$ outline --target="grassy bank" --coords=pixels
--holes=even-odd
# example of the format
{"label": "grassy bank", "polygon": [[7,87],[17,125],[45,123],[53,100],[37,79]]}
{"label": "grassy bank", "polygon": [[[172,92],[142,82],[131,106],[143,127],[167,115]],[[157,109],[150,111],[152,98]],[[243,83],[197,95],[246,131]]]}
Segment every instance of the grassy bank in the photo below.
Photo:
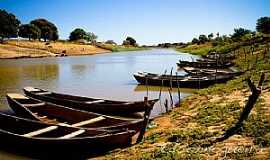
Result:
{"label": "grassy bank", "polygon": [[101,53],[110,52],[110,50],[108,50],[91,45],[77,44],[79,43],[63,42],[58,41],[56,42],[50,42],[30,41],[20,40],[18,41],[12,40],[8,41],[7,40],[4,44],[0,44],[0,58],[13,58],[34,57],[41,57],[56,56],[61,54],[70,55],[88,55]]}
{"label": "grassy bank", "polygon": [[195,44],[186,46],[187,47],[176,47],[176,50],[181,52],[194,54],[199,55],[206,55],[213,47],[211,43],[205,43],[207,44],[199,45]]}
{"label": "grassy bank", "polygon": [[[213,46],[209,44],[192,46],[187,46],[178,50],[199,54],[203,54],[213,49],[225,52],[236,52],[236,58],[234,61],[241,70],[250,69],[245,74],[224,84],[218,84],[208,88],[199,90],[194,94],[184,99],[179,106],[175,108],[169,113],[164,114],[160,117],[155,119],[147,132],[143,142],[123,150],[116,150],[105,156],[96,159],[188,159],[266,159],[270,157],[270,87],[268,70],[270,69],[270,52],[266,50],[270,44],[267,42],[260,42],[249,45],[237,42],[220,46]],[[231,127],[236,123],[247,101],[248,97],[251,93],[245,80],[248,76],[257,85],[262,70],[266,72],[266,80],[263,86],[263,91],[251,113],[239,131],[234,135],[223,141],[210,144],[214,139],[222,135]]]}
{"label": "grassy bank", "polygon": [[104,44],[97,44],[97,46],[104,49],[109,50],[113,52],[117,52],[128,51],[135,51],[146,50],[149,48],[142,47],[126,46],[120,45]]}

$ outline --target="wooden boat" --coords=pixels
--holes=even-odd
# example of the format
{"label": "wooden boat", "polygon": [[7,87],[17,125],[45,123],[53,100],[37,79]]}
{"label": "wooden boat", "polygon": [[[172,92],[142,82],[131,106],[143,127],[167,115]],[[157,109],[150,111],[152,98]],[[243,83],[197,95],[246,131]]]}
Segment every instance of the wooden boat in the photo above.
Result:
{"label": "wooden boat", "polygon": [[115,131],[92,129],[86,129],[70,127],[58,125],[52,125],[13,116],[2,113],[0,113],[0,145],[2,149],[14,149],[17,153],[23,151],[30,152],[30,156],[31,155],[37,152],[41,152],[47,155],[54,153],[53,157],[65,155],[71,155],[76,152],[97,152],[105,150],[109,150],[118,147],[123,147],[129,145],[132,137],[135,133],[135,131],[129,130]]}
{"label": "wooden boat", "polygon": [[51,124],[60,124],[66,126],[78,127],[87,128],[112,129],[121,129],[125,128],[127,129],[134,130],[138,133],[144,126],[144,119],[128,119],[118,118],[90,112],[87,112],[70,108],[50,103],[46,103],[42,101],[27,97],[21,94],[7,94],[7,98],[9,105],[12,109],[18,116]]}
{"label": "wooden boat", "polygon": [[[53,103],[57,104],[76,109],[92,112],[100,113],[110,115],[127,115],[132,114],[138,112],[142,112],[146,110],[147,109],[144,101],[131,102],[125,101],[115,101],[95,98],[91,98],[71,95],[57,93],[37,88],[29,87],[25,87],[23,90],[26,95],[30,97],[44,101]],[[159,99],[155,99],[153,100],[149,100],[147,106],[150,107],[150,111],[152,109],[154,105],[158,100]]]}
{"label": "wooden boat", "polygon": [[233,64],[230,62],[219,63],[211,61],[207,62],[197,62],[183,61],[179,60],[178,64],[177,62],[178,67],[182,68],[183,67],[189,67],[204,68],[227,68],[232,66]]}
{"label": "wooden boat", "polygon": [[202,88],[207,87],[216,83],[222,83],[227,81],[235,77],[236,76],[235,74],[223,75],[214,75],[216,76],[210,75],[201,76],[199,75],[194,75],[178,76],[172,75],[174,76],[168,75],[149,74],[146,72],[139,72],[135,74],[134,75],[135,79],[140,83],[143,84],[159,86],[178,87],[178,85],[182,88]]}
{"label": "wooden boat", "polygon": [[187,67],[183,67],[183,70],[187,73],[191,75],[213,75],[218,74],[216,75],[228,74],[226,75],[231,74],[235,75],[239,74],[240,76],[241,72],[229,70],[227,69],[228,70],[220,69],[211,69],[201,68]]}
{"label": "wooden boat", "polygon": [[235,54],[231,53],[221,53],[211,52],[206,55],[201,56],[204,58],[216,60],[215,59],[231,60],[235,58]]}

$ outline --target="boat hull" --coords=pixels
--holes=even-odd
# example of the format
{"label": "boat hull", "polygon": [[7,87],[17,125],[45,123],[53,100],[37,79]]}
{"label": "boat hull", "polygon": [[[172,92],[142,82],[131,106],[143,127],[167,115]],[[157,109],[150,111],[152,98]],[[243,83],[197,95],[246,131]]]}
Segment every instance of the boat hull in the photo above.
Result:
{"label": "boat hull", "polygon": [[[131,115],[135,113],[142,112],[144,112],[146,109],[146,105],[145,105],[143,101],[135,102],[134,102],[112,101],[108,100],[103,103],[98,104],[89,104],[85,102],[88,99],[92,99],[92,98],[76,96],[57,93],[55,93],[51,92],[51,95],[39,95],[39,93],[35,92],[28,91],[25,89],[23,89],[24,93],[28,96],[37,99],[48,102],[72,108],[86,111],[90,112],[94,112],[103,114],[112,115]],[[152,109],[157,100],[149,100],[148,103],[149,104],[147,107],[149,107]],[[86,99],[82,101],[79,100],[82,99]]]}

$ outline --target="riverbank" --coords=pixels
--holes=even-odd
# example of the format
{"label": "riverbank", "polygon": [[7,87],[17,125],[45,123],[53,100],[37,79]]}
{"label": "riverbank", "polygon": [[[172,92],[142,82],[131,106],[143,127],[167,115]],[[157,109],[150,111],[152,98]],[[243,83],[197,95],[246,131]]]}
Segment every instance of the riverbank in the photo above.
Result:
{"label": "riverbank", "polygon": [[75,43],[66,41],[48,42],[33,41],[21,40],[18,41],[14,40],[9,40],[11,41],[6,41],[5,44],[0,44],[0,59],[4,59],[27,58],[35,58],[48,57],[67,56],[90,55],[110,52],[114,52],[135,51],[146,50],[149,49],[144,47],[124,46],[120,45],[102,44],[98,44],[94,45]]}
{"label": "riverbank", "polygon": [[[216,50],[224,51],[229,49],[237,55],[234,61],[240,70],[245,71],[248,67],[249,71],[239,77],[224,84],[218,84],[208,88],[200,90],[183,100],[178,107],[174,108],[171,112],[162,115],[151,122],[152,127],[147,130],[144,140],[139,144],[123,150],[116,150],[105,156],[95,158],[98,159],[128,159],[165,159],[258,159],[266,159],[270,157],[270,93],[269,72],[270,66],[269,62],[270,56],[269,50],[265,53],[270,43],[257,43],[253,45],[241,45],[239,43],[215,47]],[[214,139],[222,135],[231,127],[236,123],[244,107],[251,92],[245,80],[248,76],[257,85],[262,71],[266,71],[266,80],[263,84],[263,90],[252,111],[248,118],[244,123],[240,130],[235,134],[227,139],[220,142],[212,143]],[[183,49],[202,55],[207,53],[207,50],[212,50],[214,46],[208,44],[206,45],[188,46],[178,50],[184,51]]]}
{"label": "riverbank", "polygon": [[128,46],[120,45],[104,44],[100,44],[102,43],[98,44],[97,45],[97,46],[104,49],[109,50],[113,52],[117,52],[132,51],[138,51],[143,50],[147,50],[150,48],[142,47],[137,47],[129,45]]}
{"label": "riverbank", "polygon": [[89,55],[103,53],[110,52],[112,51],[108,50],[91,45],[80,44],[68,42],[46,42],[32,41],[18,40],[20,41],[13,40],[9,40],[11,41],[6,41],[5,44],[0,44],[0,58],[4,59],[7,58],[35,58],[40,57],[61,56],[65,55],[69,56],[84,55]]}

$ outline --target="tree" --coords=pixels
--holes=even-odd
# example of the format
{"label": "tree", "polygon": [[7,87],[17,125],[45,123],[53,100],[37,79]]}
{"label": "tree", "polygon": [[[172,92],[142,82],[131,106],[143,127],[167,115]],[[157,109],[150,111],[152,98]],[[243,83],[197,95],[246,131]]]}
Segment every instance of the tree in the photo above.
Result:
{"label": "tree", "polygon": [[95,43],[97,38],[98,38],[98,36],[91,32],[88,32],[88,34],[87,32],[83,38],[84,39],[88,41],[88,42]]}
{"label": "tree", "polygon": [[40,39],[41,38],[45,39],[44,40],[44,41],[51,40],[57,40],[59,38],[58,33],[57,27],[53,23],[48,21],[49,20],[43,19],[37,19],[32,21],[31,20],[30,24],[34,24],[35,25],[40,29],[41,33]]}
{"label": "tree", "polygon": [[257,31],[262,33],[269,34],[270,32],[270,17],[262,17],[257,20],[256,29]]}
{"label": "tree", "polygon": [[130,45],[130,41],[126,40],[124,40],[122,44],[123,45]]}
{"label": "tree", "polygon": [[33,39],[37,39],[40,38],[41,30],[36,26],[32,24],[24,24],[20,26],[19,29],[18,35],[21,37],[25,38],[29,38],[29,40]]}
{"label": "tree", "polygon": [[204,43],[208,41],[208,37],[207,39],[206,35],[200,35],[199,38],[200,43],[204,44]]}
{"label": "tree", "polygon": [[210,33],[208,36],[209,41],[211,41],[214,36],[213,33]]}
{"label": "tree", "polygon": [[1,10],[0,8],[0,31],[1,43],[3,42],[4,38],[16,37],[17,36],[18,28],[20,24],[20,22],[16,17],[16,16],[11,13],[6,12],[5,10]]}
{"label": "tree", "polygon": [[242,37],[247,34],[251,34],[253,32],[247,29],[241,28],[235,28],[234,31],[233,35],[230,37],[234,40],[237,41],[241,39],[241,37]]}
{"label": "tree", "polygon": [[112,40],[108,40],[104,43],[107,44],[117,45],[117,43]]}
{"label": "tree", "polygon": [[[123,45],[128,45],[136,46],[136,40],[135,39],[131,37],[127,37],[125,41],[123,42]],[[124,43],[125,42],[125,44]]]}
{"label": "tree", "polygon": [[83,29],[79,28],[74,29],[70,34],[69,39],[71,41],[79,40],[80,39],[84,39],[86,35],[86,33]]}
{"label": "tree", "polygon": [[197,38],[193,38],[192,40],[192,44],[199,44],[199,40]]}

